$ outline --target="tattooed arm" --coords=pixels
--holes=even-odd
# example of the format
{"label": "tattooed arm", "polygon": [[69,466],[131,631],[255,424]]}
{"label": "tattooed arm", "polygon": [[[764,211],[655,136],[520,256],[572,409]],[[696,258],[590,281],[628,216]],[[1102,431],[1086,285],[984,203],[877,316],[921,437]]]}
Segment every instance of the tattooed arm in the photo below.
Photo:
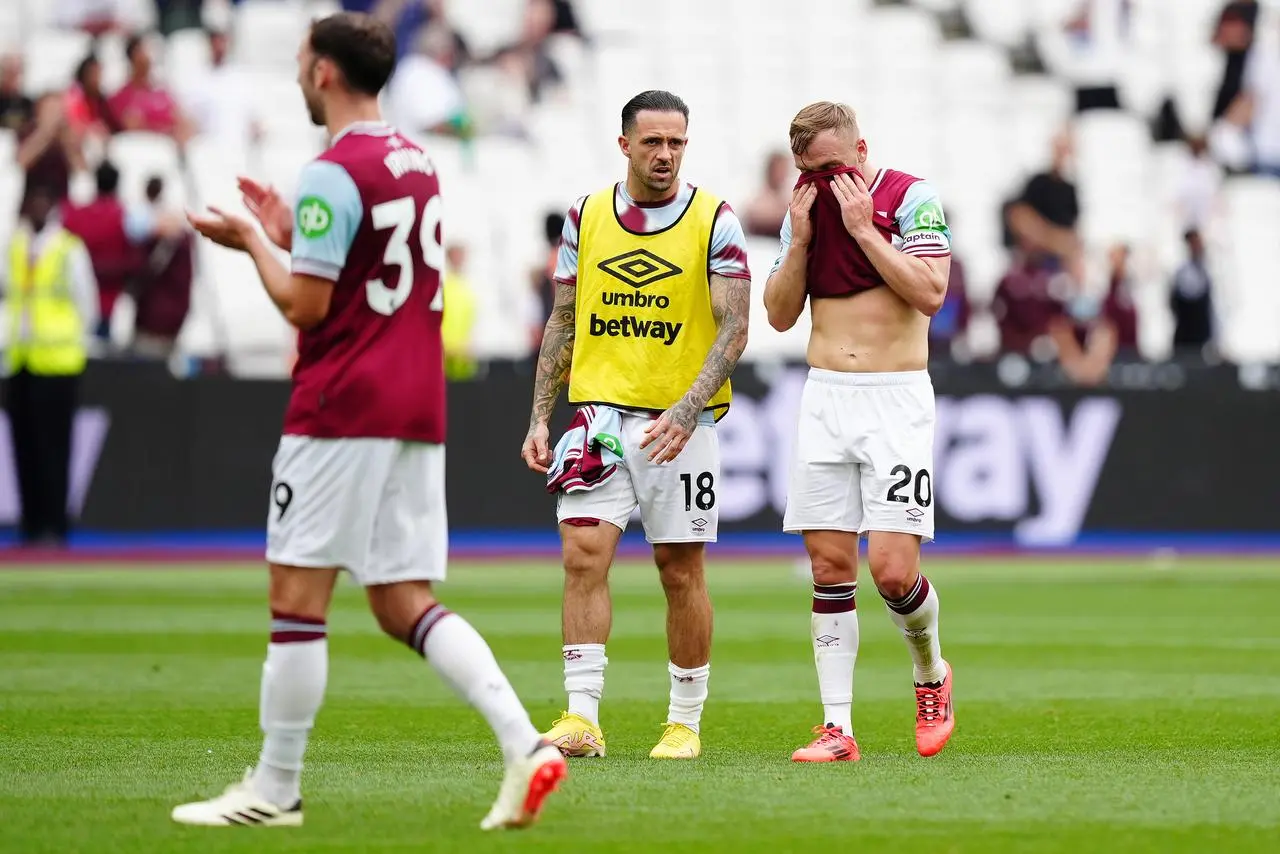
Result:
{"label": "tattooed arm", "polygon": [[576,286],[556,282],[554,303],[545,330],[537,362],[532,411],[528,430],[522,450],[522,457],[531,470],[546,474],[550,463],[549,421],[561,391],[572,360],[576,322]]}
{"label": "tattooed arm", "polygon": [[747,344],[751,284],[750,280],[713,274],[709,277],[712,312],[718,325],[718,334],[695,381],[683,397],[648,427],[641,448],[657,443],[648,458],[659,463],[674,460],[682,450],[697,426],[698,417],[712,397],[730,377]]}

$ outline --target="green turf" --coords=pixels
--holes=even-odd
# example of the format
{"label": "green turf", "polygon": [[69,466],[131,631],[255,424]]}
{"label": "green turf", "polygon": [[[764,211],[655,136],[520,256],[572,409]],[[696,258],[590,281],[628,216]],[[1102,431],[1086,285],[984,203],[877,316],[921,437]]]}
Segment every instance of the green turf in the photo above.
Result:
{"label": "green turf", "polygon": [[[701,760],[659,764],[646,758],[664,717],[667,691],[661,597],[651,570],[628,566],[614,572],[615,617],[604,706],[609,758],[577,761],[537,829],[496,838],[475,829],[496,790],[501,763],[486,727],[452,697],[418,658],[378,636],[357,589],[343,584],[332,619],[329,694],[307,757],[305,829],[191,829],[168,822],[173,803],[216,793],[257,757],[256,703],[265,629],[264,574],[232,568],[123,571],[47,569],[0,573],[0,852],[452,851],[528,850],[563,852],[661,851],[1204,852],[1274,851],[1280,841],[1280,564],[1223,560],[1158,568],[1140,563],[936,563],[930,574],[941,593],[943,648],[955,667],[958,728],[950,747],[933,761],[914,755],[908,654],[869,585],[861,598],[862,644],[857,670],[855,721],[865,759],[856,765],[794,766],[786,760],[819,718],[808,634],[807,587],[788,565],[717,566],[710,577],[718,621]],[[507,569],[463,565],[441,593],[485,634],[540,725],[561,709],[558,575],[546,564]]]}

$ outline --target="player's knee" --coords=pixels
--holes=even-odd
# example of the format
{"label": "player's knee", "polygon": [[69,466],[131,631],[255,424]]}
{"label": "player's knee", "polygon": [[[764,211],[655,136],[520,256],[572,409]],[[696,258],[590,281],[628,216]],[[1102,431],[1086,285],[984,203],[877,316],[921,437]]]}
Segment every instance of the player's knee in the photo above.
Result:
{"label": "player's knee", "polygon": [[268,599],[270,609],[274,613],[315,620],[324,620],[328,612],[336,570],[318,570],[272,565],[270,569]]}
{"label": "player's knee", "polygon": [[843,546],[832,543],[815,542],[809,544],[808,550],[814,585],[828,586],[852,583],[856,579],[857,565],[856,551],[852,552]]}
{"label": "player's knee", "polygon": [[574,580],[584,582],[602,582],[606,578],[611,558],[611,549],[591,538],[566,538],[564,542],[564,569],[566,576]]}
{"label": "player's knee", "polygon": [[877,588],[886,599],[895,600],[902,599],[910,593],[919,571],[918,554],[915,549],[904,548],[886,548],[873,550],[870,555],[870,569]]}
{"label": "player's knee", "polygon": [[654,548],[654,556],[663,588],[669,590],[686,589],[692,586],[703,583],[704,576],[703,565],[703,549],[700,544],[657,544]]}
{"label": "player's knee", "polygon": [[382,631],[394,639],[403,641],[407,638],[422,615],[436,603],[430,583],[425,581],[411,581],[371,586],[365,589],[370,608]]}

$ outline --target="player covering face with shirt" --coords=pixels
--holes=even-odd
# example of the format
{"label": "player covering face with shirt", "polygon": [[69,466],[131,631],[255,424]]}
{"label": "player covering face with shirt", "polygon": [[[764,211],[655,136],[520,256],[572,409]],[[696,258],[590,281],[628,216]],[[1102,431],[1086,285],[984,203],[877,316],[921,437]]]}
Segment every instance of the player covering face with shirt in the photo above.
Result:
{"label": "player covering face with shirt", "polygon": [[821,101],[801,109],[790,126],[791,147],[800,176],[781,232],[781,250],[766,285],[764,300],[771,326],[782,332],[792,327],[808,302],[813,323],[806,356],[811,367],[801,403],[783,530],[803,535],[813,575],[811,634],[824,716],[813,743],[794,752],[792,759],[803,762],[855,761],[860,757],[852,726],[853,674],[859,639],[856,597],[859,537],[866,536],[870,574],[911,652],[917,706],[916,741],[919,754],[933,756],[945,746],[954,726],[951,671],[939,648],[937,593],[919,569],[921,542],[933,536],[933,488],[934,394],[927,369],[929,320],[943,304],[950,268],[950,235],[936,191],[923,179],[872,165],[852,108]]}

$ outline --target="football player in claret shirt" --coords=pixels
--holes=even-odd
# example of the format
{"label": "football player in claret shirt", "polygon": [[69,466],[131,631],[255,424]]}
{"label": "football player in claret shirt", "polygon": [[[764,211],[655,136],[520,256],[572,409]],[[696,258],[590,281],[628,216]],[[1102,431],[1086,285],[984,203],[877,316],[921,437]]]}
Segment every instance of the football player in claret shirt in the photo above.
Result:
{"label": "football player in claret shirt", "polygon": [[859,537],[867,536],[870,573],[912,655],[916,702],[916,745],[921,756],[935,755],[946,745],[954,726],[951,671],[940,650],[938,630],[939,596],[919,569],[921,543],[933,537],[934,392],[927,369],[929,321],[943,304],[950,270],[950,235],[936,191],[925,181],[895,170],[872,167],[852,108],[821,101],[801,109],[790,126],[791,146],[800,175],[781,234],[781,251],[766,285],[764,300],[771,326],[783,332],[793,326],[808,300],[813,322],[806,355],[811,369],[803,392],[783,530],[803,535],[813,572],[812,640],[824,717],[812,743],[794,752],[792,759],[803,762],[856,761],[859,757],[851,720],[854,669],[859,637],[855,595]]}
{"label": "football player in claret shirt", "polygon": [[436,601],[431,584],[445,577],[447,546],[444,467],[445,387],[441,326],[442,208],[437,177],[426,152],[380,120],[377,97],[395,67],[395,39],[389,28],[368,15],[342,13],[314,22],[299,52],[300,85],[313,122],[327,127],[333,143],[301,173],[297,203],[292,211],[277,193],[244,178],[239,182],[247,206],[273,242],[292,253],[292,271],[279,262],[250,220],[214,210],[190,220],[210,240],[251,255],[272,302],[301,333],[291,395],[273,471],[268,520],[271,634],[261,687],[260,721],[265,737],[257,767],[217,798],[176,807],[173,820],[194,825],[298,825],[303,822],[299,780],[308,735],[323,698],[327,672],[326,617],[338,571],[346,569],[363,587],[382,629],[420,654],[459,695],[483,715],[501,743],[507,769],[496,801],[481,826],[487,828],[529,825],[567,771],[559,750],[541,738],[484,640],[469,624]]}

